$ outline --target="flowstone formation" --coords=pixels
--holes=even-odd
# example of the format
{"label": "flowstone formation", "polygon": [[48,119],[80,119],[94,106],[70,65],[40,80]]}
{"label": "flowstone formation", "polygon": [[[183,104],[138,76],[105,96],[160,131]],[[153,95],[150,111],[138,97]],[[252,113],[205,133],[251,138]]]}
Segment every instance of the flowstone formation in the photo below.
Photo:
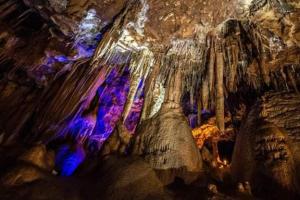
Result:
{"label": "flowstone formation", "polygon": [[[298,172],[299,164],[299,157],[298,153],[299,149],[298,137],[299,133],[299,123],[297,119],[299,116],[299,107],[300,99],[299,94],[291,93],[269,93],[264,96],[261,101],[256,104],[250,112],[245,121],[237,138],[232,163],[232,172],[236,179],[241,182],[250,181],[253,186],[254,191],[261,195],[265,195],[265,189],[273,193],[272,198],[286,197],[295,198],[299,193],[299,176]],[[292,115],[295,117],[286,117]]]}
{"label": "flowstone formation", "polygon": [[168,184],[174,182],[175,178],[181,178],[188,183],[196,180],[201,172],[203,173],[202,162],[201,157],[191,133],[191,129],[180,105],[181,95],[181,72],[177,72],[173,80],[170,80],[168,89],[166,92],[165,100],[159,112],[151,118],[141,123],[137,131],[137,136],[134,140],[133,149],[133,154],[142,156],[158,174],[163,183]]}
{"label": "flowstone formation", "polygon": [[[156,197],[184,199],[186,192],[190,192],[188,199],[202,198],[225,198],[233,194],[239,198],[260,195],[260,185],[266,196],[271,192],[263,182],[270,179],[275,181],[274,188],[296,194],[299,189],[295,172],[299,167],[298,144],[299,115],[297,107],[300,79],[300,3],[296,0],[192,0],[188,1],[180,0],[82,0],[0,0],[0,152],[13,151],[0,160],[0,179],[5,189],[0,195],[8,199],[18,198],[29,199],[39,198],[38,190],[52,184],[52,193],[62,197],[71,187],[76,189],[66,197],[70,199],[96,199],[101,196],[106,199],[113,193],[115,199],[122,199],[121,193],[143,185],[135,194],[129,194],[128,198],[141,199]],[[45,158],[45,166],[31,160],[22,160],[23,152],[33,148],[33,153]],[[127,173],[133,176],[136,167],[139,179],[131,184]],[[258,142],[261,147],[255,155],[252,149]],[[110,185],[104,185],[101,180],[110,180]],[[243,160],[250,165],[238,166]],[[105,188],[100,195],[97,187]],[[19,188],[19,197],[13,192]]]}

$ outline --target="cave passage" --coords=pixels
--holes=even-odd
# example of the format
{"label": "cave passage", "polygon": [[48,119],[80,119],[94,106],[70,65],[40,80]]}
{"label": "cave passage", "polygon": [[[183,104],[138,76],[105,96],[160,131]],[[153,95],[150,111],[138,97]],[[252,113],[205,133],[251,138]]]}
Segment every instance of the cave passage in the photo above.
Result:
{"label": "cave passage", "polygon": [[231,163],[232,159],[233,152],[234,148],[234,144],[236,144],[232,141],[219,141],[218,144],[218,151],[220,159],[224,161],[225,160],[230,163]]}

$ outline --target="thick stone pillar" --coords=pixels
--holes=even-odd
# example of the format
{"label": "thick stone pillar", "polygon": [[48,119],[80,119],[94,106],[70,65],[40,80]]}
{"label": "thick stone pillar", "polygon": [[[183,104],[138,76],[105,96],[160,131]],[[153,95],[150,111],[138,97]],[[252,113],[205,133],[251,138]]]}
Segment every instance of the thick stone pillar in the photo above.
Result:
{"label": "thick stone pillar", "polygon": [[192,136],[192,132],[187,120],[183,113],[180,105],[181,95],[181,72],[177,72],[173,78],[172,76],[167,89],[165,100],[160,111],[153,117],[145,121],[138,127],[137,134],[134,143],[133,154],[142,156],[159,175],[160,178],[164,184],[172,183],[176,177],[182,178],[187,183],[188,183],[196,179],[202,170],[202,160],[198,149]]}

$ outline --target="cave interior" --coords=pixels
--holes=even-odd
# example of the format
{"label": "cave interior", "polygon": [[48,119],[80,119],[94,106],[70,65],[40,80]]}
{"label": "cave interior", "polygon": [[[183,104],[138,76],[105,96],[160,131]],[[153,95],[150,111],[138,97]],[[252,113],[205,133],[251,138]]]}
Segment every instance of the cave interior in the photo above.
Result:
{"label": "cave interior", "polygon": [[116,200],[173,199],[177,200],[212,199],[300,199],[300,4],[298,0],[120,0],[0,0],[0,199],[7,200],[92,200],[101,199]]}

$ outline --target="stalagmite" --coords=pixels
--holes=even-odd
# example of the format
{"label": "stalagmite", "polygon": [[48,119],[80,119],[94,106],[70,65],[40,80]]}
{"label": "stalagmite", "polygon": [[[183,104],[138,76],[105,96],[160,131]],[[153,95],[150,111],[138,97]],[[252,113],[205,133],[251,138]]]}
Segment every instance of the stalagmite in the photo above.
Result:
{"label": "stalagmite", "polygon": [[179,177],[187,183],[193,181],[202,170],[202,163],[200,155],[195,142],[192,138],[192,133],[190,128],[189,128],[187,120],[183,114],[182,109],[180,104],[182,96],[181,90],[182,84],[182,72],[179,68],[169,80],[163,105],[159,112],[151,118],[141,123],[138,128],[136,137],[134,139],[133,150],[132,154],[142,156],[157,172],[162,182],[166,185],[172,183],[176,177]]}

